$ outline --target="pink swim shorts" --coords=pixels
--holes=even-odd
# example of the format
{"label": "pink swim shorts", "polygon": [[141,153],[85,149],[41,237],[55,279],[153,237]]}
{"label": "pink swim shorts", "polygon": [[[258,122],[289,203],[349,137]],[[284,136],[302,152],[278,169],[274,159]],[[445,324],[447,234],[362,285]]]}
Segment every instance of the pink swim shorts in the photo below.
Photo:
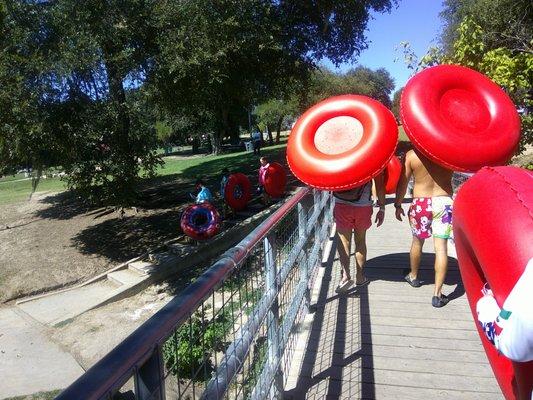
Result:
{"label": "pink swim shorts", "polygon": [[371,216],[372,218],[372,206],[354,206],[346,204],[340,204],[336,203],[334,209],[334,217],[338,229],[343,230],[366,230],[371,227],[372,223]]}

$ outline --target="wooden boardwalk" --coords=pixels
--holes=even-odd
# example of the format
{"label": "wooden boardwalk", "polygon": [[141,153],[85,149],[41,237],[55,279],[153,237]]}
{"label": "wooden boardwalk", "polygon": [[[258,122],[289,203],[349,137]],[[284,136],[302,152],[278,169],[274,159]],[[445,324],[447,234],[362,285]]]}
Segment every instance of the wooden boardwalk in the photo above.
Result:
{"label": "wooden boardwalk", "polygon": [[432,244],[427,242],[421,268],[421,277],[426,283],[420,288],[412,288],[403,280],[408,264],[408,251],[410,243],[410,234],[407,221],[400,223],[393,218],[394,208],[387,206],[386,222],[379,228],[372,227],[368,234],[368,259],[365,271],[371,282],[366,287],[354,289],[343,295],[336,295],[335,290],[340,278],[340,267],[334,245],[329,259],[319,271],[319,278],[312,294],[311,313],[306,316],[295,342],[290,364],[285,369],[285,399],[432,399],[503,399],[502,395],[491,370],[479,339],[461,282],[453,245],[450,249],[450,266],[444,290],[452,299],[448,305],[440,309],[432,308],[431,301],[434,278]]}

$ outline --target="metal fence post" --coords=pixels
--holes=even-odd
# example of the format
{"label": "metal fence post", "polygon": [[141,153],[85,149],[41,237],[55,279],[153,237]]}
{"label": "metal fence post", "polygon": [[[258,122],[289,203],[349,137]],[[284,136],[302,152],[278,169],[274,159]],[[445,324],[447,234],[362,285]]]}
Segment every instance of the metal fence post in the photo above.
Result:
{"label": "metal fence post", "polygon": [[[318,189],[313,189],[314,207],[314,209],[318,209],[320,206],[322,196],[321,195],[321,191],[317,190]],[[320,241],[320,214],[317,219],[313,228],[314,228],[314,242],[316,243]]]}
{"label": "metal fence post", "polygon": [[[268,363],[272,366],[279,366],[280,354],[279,336],[280,332],[279,325],[280,320],[279,315],[279,303],[278,296],[279,288],[277,276],[278,275],[276,257],[276,235],[274,230],[264,239],[265,271],[265,282],[266,290],[272,290],[276,295],[275,299],[268,313],[267,320],[268,350]],[[283,378],[280,369],[276,368],[274,379],[274,384],[270,393],[270,399],[280,399],[283,392]]]}
{"label": "metal fence post", "polygon": [[[300,275],[300,280],[301,284],[305,284],[307,286],[304,299],[306,311],[308,309],[310,302],[310,291],[308,283],[310,274],[308,262],[308,245],[307,241],[302,250],[301,255],[299,259]],[[299,202],[297,212],[298,210],[298,218],[299,240],[307,239],[307,226],[308,210],[309,208],[304,206],[301,201]]]}
{"label": "metal fence post", "polygon": [[161,350],[158,346],[149,359],[145,361],[143,365],[138,368],[134,376],[136,399],[143,400],[147,399],[154,400],[165,400],[164,379],[164,369],[161,354]]}

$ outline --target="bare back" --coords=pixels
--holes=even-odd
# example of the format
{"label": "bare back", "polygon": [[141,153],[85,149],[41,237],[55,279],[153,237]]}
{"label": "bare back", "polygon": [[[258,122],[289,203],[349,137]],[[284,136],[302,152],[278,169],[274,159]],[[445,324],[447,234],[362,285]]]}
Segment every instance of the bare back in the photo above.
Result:
{"label": "bare back", "polygon": [[406,168],[410,168],[414,181],[413,197],[424,197],[447,196],[452,196],[453,192],[451,180],[453,172],[433,162],[414,150],[410,150],[406,155]]}

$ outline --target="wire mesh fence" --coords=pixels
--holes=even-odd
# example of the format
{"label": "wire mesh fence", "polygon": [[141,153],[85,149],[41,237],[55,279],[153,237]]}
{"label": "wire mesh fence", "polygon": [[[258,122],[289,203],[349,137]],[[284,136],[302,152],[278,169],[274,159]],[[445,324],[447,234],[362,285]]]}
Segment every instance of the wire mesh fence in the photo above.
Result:
{"label": "wire mesh fence", "polygon": [[310,277],[321,259],[321,250],[328,236],[332,218],[332,201],[329,193],[302,189],[240,243],[229,251],[181,294],[136,331],[63,393],[59,398],[73,398],[83,392],[83,398],[132,399],[260,399],[273,396],[283,390],[283,367],[290,358],[294,343],[290,339],[295,327],[306,312],[309,297]]}

